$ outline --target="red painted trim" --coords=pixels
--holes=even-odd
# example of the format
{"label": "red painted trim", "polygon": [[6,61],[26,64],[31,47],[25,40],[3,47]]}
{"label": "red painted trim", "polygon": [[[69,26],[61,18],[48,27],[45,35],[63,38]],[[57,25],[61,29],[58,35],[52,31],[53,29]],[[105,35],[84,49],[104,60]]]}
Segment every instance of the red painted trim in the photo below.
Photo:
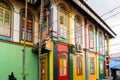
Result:
{"label": "red painted trim", "polygon": [[63,51],[68,53],[68,46],[67,45],[58,43],[58,51]]}
{"label": "red painted trim", "polygon": [[[69,73],[68,72],[69,72],[68,69],[69,71],[68,67],[69,69],[68,65],[69,61],[68,60],[68,46],[67,45],[58,43],[58,80],[68,80]],[[59,70],[60,66],[59,68],[60,63],[59,62],[60,54],[65,54],[66,56],[66,62],[67,60],[66,65],[67,63],[67,68],[66,73],[67,73],[66,76],[60,76],[60,73],[59,75],[60,72]]]}
{"label": "red painted trim", "polygon": [[85,48],[87,48],[87,20],[88,19],[84,18],[84,34],[85,44]]}

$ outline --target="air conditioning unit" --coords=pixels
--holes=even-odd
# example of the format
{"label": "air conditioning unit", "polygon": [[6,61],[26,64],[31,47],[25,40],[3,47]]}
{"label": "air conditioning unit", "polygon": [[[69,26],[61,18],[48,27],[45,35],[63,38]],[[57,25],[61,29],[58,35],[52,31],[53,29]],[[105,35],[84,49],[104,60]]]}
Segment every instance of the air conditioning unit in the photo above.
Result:
{"label": "air conditioning unit", "polygon": [[83,46],[80,44],[76,44],[76,51],[78,52],[82,52],[83,50]]}

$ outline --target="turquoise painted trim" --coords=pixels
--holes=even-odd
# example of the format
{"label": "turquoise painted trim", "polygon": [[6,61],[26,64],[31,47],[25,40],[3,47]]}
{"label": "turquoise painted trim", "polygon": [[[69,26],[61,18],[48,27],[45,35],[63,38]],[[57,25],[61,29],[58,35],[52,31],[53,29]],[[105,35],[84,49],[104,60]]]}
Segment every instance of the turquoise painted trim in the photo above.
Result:
{"label": "turquoise painted trim", "polygon": [[[99,80],[103,80],[104,78],[104,56],[100,55],[99,56],[99,65],[98,63],[99,67],[98,65],[99,73]],[[101,59],[103,63],[102,67],[103,65],[103,73],[100,73],[100,61]]]}
{"label": "turquoise painted trim", "polygon": [[98,27],[96,27],[96,37],[97,35],[96,39],[97,43],[96,41],[96,52],[99,52],[99,34]]}
{"label": "turquoise painted trim", "polygon": [[69,50],[69,80],[73,80],[73,49],[70,45]]}
{"label": "turquoise painted trim", "polygon": [[68,43],[68,40],[60,38],[58,38],[58,41],[65,42],[63,43]]}
{"label": "turquoise painted trim", "polygon": [[12,41],[12,39],[8,37],[0,36],[0,40],[3,40]]}
{"label": "turquoise painted trim", "polygon": [[95,36],[96,38],[95,43],[96,41],[95,45],[96,43],[95,48],[95,52],[97,52],[97,47],[98,43],[97,39],[98,41],[97,31],[97,27],[95,27]]}
{"label": "turquoise painted trim", "polygon": [[53,41],[57,41],[57,38],[53,37],[52,38]]}
{"label": "turquoise painted trim", "polygon": [[89,65],[88,60],[88,52],[89,51],[85,50],[85,56],[86,68],[86,80],[89,80],[89,70],[87,69],[89,69],[88,65],[89,67],[88,63]]}

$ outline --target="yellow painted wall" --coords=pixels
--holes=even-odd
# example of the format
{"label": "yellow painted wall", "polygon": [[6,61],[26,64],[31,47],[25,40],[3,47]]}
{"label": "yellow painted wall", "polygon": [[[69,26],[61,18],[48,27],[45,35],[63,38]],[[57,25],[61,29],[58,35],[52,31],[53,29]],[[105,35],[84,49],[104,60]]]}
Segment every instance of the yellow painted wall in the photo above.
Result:
{"label": "yellow painted wall", "polygon": [[[92,52],[89,52],[89,60],[88,58],[89,62],[88,61],[89,65],[88,63],[89,67],[88,65],[89,69],[88,67],[89,74],[88,72],[89,76],[89,80],[96,80],[98,75],[97,74],[97,59],[96,55],[98,55]],[[95,68],[94,70],[95,70],[94,74],[91,74],[90,71],[90,59],[92,57],[94,57],[95,62],[94,60],[95,64],[94,62]]]}
{"label": "yellow painted wall", "polygon": [[[73,80],[85,80],[85,73],[86,75],[85,66],[85,57],[84,53],[80,53],[78,54],[74,54],[73,57]],[[76,55],[81,55],[82,57],[82,75],[79,75],[78,77],[76,70],[77,70],[76,65]]]}
{"label": "yellow painted wall", "polygon": [[[33,43],[29,42],[26,41],[26,44],[29,45],[33,45]],[[24,44],[24,41],[22,40],[19,42],[22,44]]]}
{"label": "yellow painted wall", "polygon": [[49,62],[50,68],[49,66],[49,71],[50,77],[49,75],[50,79],[48,80],[53,80],[53,42],[51,42],[51,45],[52,49],[49,54]]}
{"label": "yellow painted wall", "polygon": [[[69,13],[69,43],[72,44],[72,13]],[[71,10],[70,9],[70,11],[71,11]]]}
{"label": "yellow painted wall", "polygon": [[[69,9],[69,44],[72,44],[72,40],[73,38],[72,36],[73,32],[72,34],[73,30],[72,32],[72,26],[73,22],[72,24],[73,20],[72,16],[73,16],[72,12],[72,8],[70,5],[66,7]],[[70,9],[70,7],[71,7],[71,8]]]}
{"label": "yellow painted wall", "polygon": [[96,68],[97,72],[97,79],[99,79],[99,66],[98,62],[99,58],[97,53],[96,56],[96,62],[97,70]]}

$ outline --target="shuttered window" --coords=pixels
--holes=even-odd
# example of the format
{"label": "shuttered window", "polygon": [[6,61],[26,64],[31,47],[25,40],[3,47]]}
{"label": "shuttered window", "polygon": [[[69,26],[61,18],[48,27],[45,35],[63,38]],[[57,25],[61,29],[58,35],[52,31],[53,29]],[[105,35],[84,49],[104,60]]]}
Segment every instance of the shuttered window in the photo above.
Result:
{"label": "shuttered window", "polygon": [[[27,33],[26,37],[26,41],[31,42],[32,42],[33,29],[32,31],[33,27],[33,18],[31,14],[29,13],[28,12],[27,19],[27,25],[26,29]],[[22,27],[21,34],[22,32],[21,37],[21,39],[24,40],[24,30],[25,26],[24,28],[25,22],[25,11],[22,11],[21,16],[21,29]]]}
{"label": "shuttered window", "polygon": [[100,59],[100,73],[103,74],[104,72],[104,63],[102,59]]}
{"label": "shuttered window", "polygon": [[62,53],[60,54],[59,55],[59,76],[67,76],[68,74],[67,65],[68,67],[67,63],[68,65],[67,58],[68,58],[66,54],[67,53]]}
{"label": "shuttered window", "polygon": [[4,2],[0,2],[0,35],[8,37],[10,37],[10,33],[11,27],[10,28],[11,22],[11,9],[9,5]]}
{"label": "shuttered window", "polygon": [[94,48],[94,30],[93,25],[92,27],[90,24],[88,33],[89,37],[89,48],[92,49]]}
{"label": "shuttered window", "polygon": [[77,75],[82,75],[82,57],[81,56],[77,56],[76,59],[76,63]]}
{"label": "shuttered window", "polygon": [[68,13],[66,9],[63,5],[60,5],[58,9],[58,35],[59,37],[64,39],[68,39]]}
{"label": "shuttered window", "polygon": [[103,51],[103,38],[101,37],[103,37],[101,32],[99,32],[99,51],[102,55]]}
{"label": "shuttered window", "polygon": [[82,44],[82,27],[81,20],[79,16],[76,16],[74,21],[75,23],[74,22],[75,26],[74,24],[75,32],[75,43],[78,44]]}
{"label": "shuttered window", "polygon": [[91,58],[90,61],[90,73],[93,74],[95,73],[95,65],[94,58]]}

